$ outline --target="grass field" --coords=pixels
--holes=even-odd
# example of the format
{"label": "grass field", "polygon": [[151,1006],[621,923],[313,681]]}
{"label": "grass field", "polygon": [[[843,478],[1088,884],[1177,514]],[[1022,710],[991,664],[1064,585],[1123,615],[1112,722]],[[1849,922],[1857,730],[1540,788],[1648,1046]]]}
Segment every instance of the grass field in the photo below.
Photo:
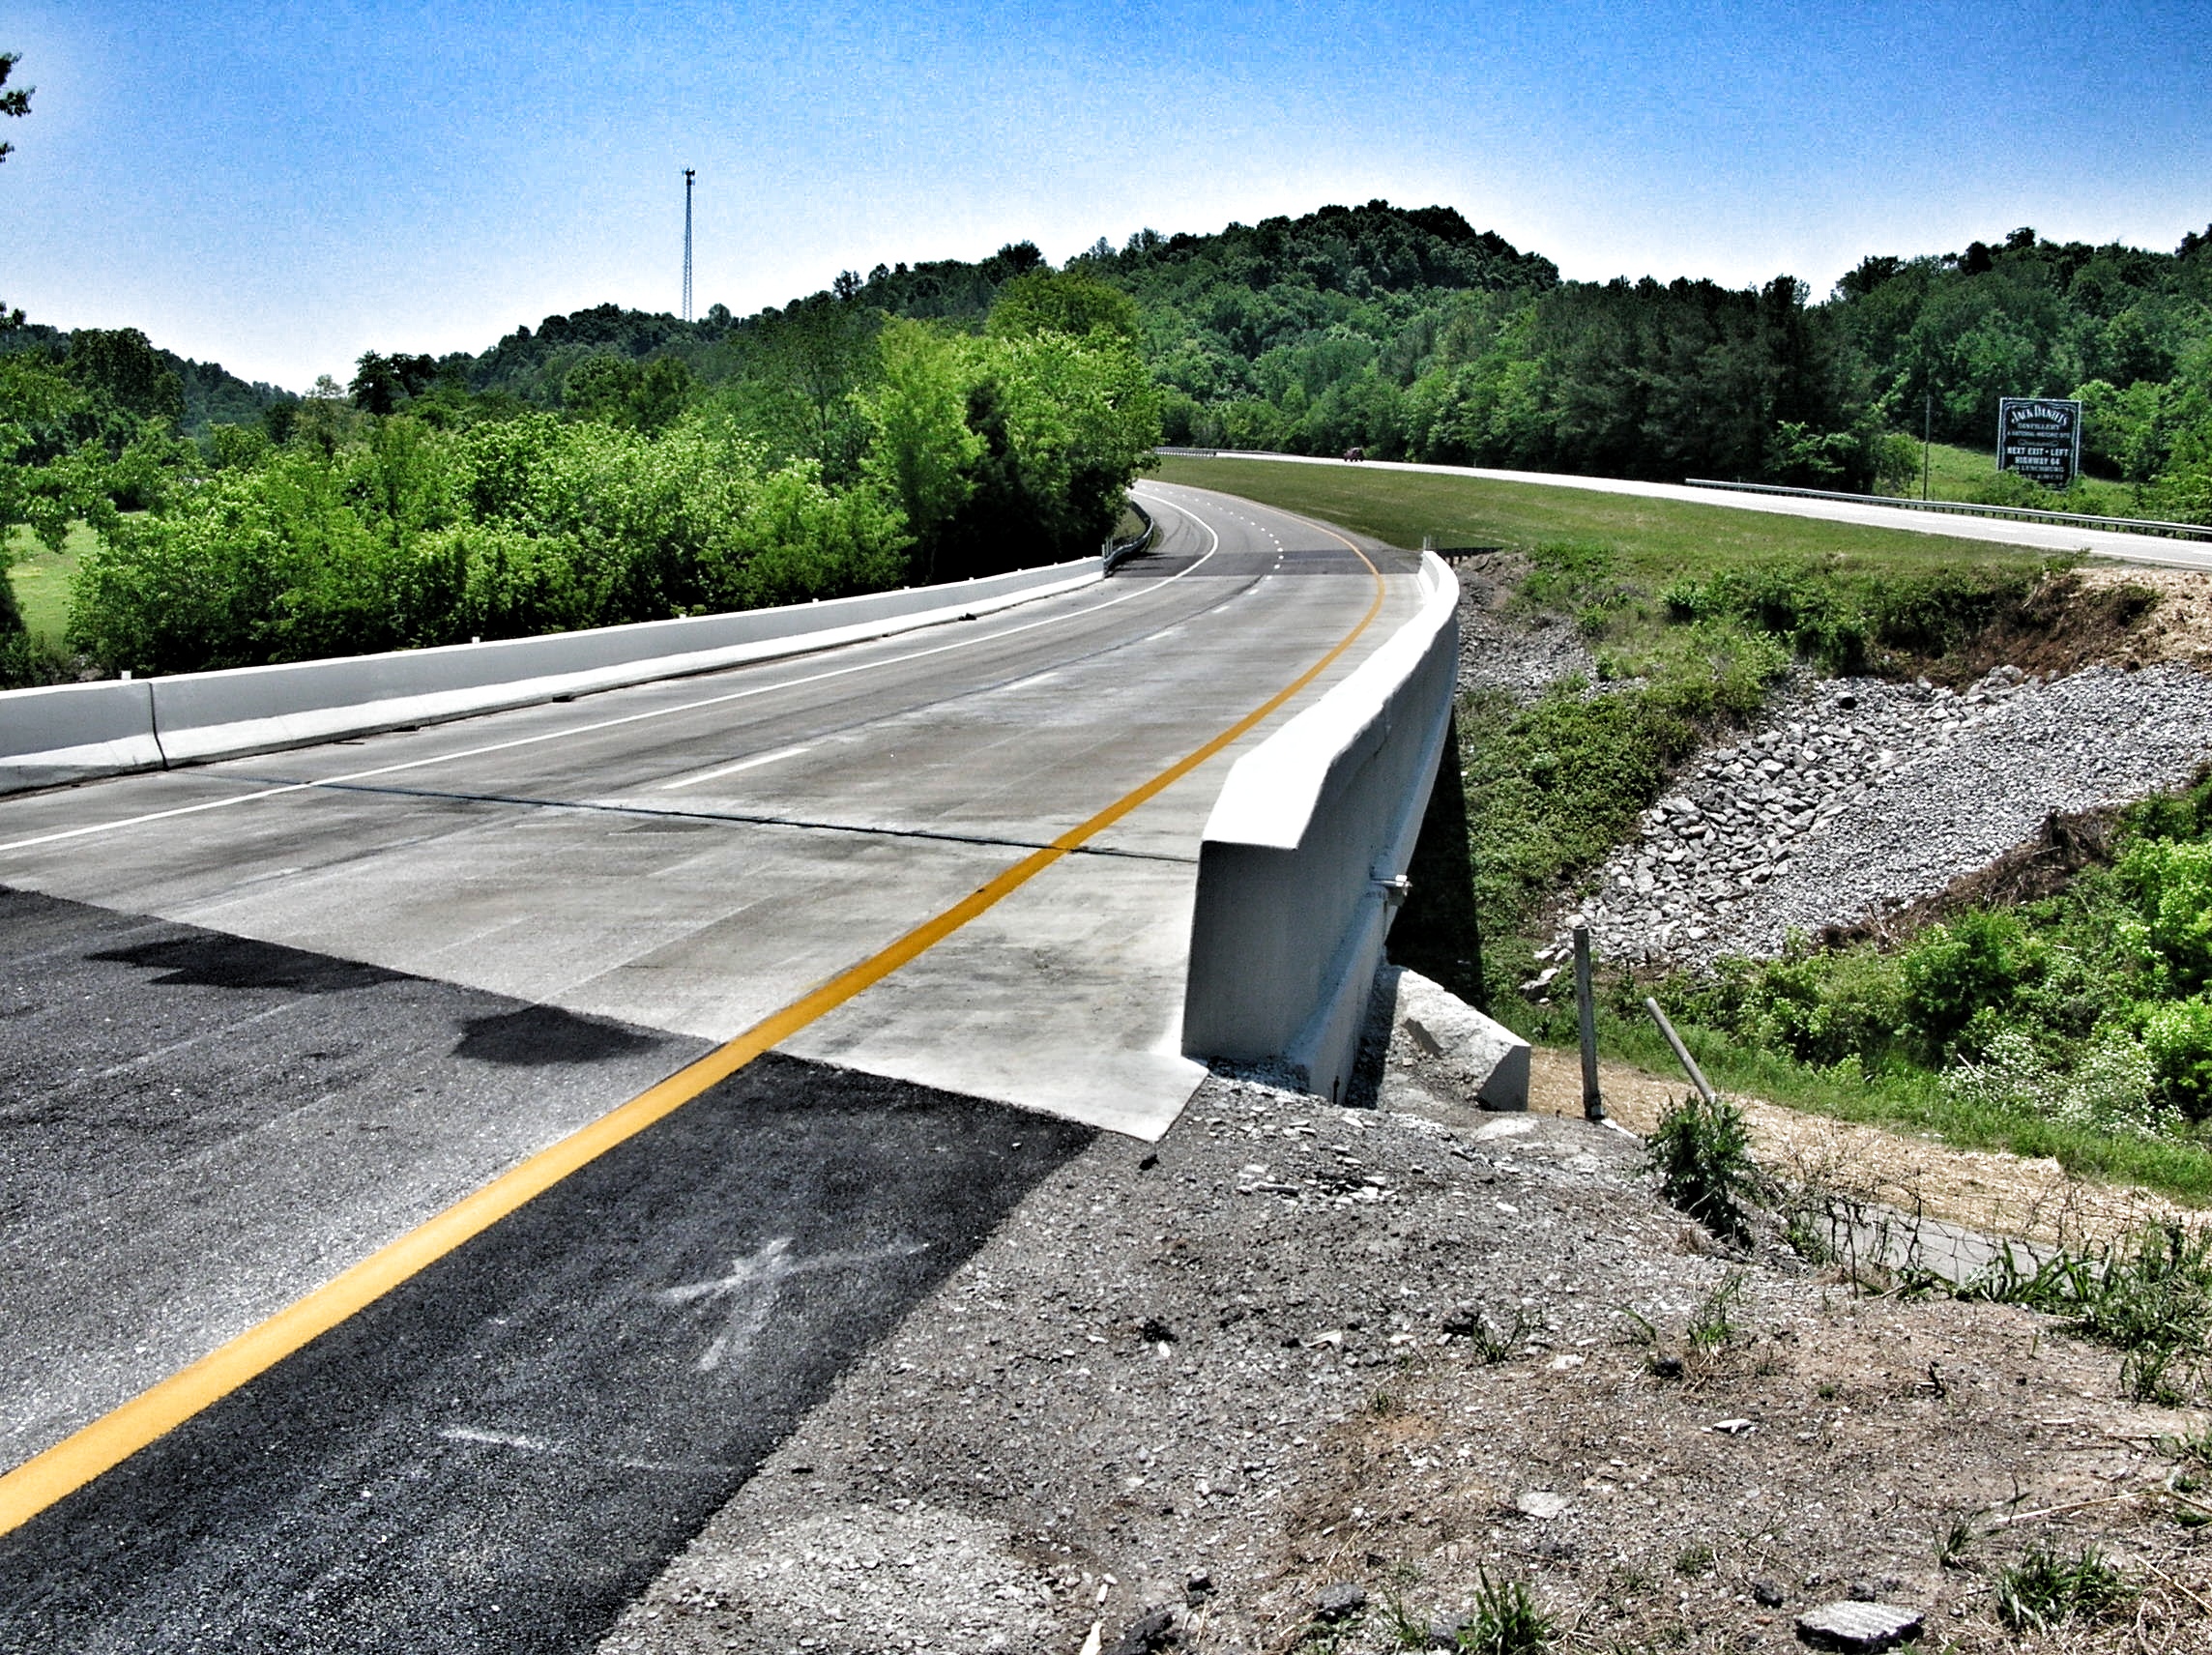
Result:
{"label": "grass field", "polygon": [[72,580],[80,560],[95,542],[91,531],[80,524],[72,527],[61,554],[50,553],[24,529],[16,529],[10,548],[15,559],[9,572],[28,632],[37,646],[46,653],[61,653],[66,630]]}
{"label": "grass field", "polygon": [[1906,575],[1964,566],[2035,565],[2037,554],[1989,542],[1538,484],[1520,484],[1448,476],[1268,461],[1166,456],[1157,474],[1160,480],[1220,490],[1322,518],[1399,546],[1419,547],[1427,535],[1439,545],[1500,545],[1524,550],[1558,542],[1601,542],[1613,548],[1615,574],[1657,587],[1677,576],[1772,563],[1832,560],[1840,571],[1875,575]]}
{"label": "grass field", "polygon": [[[1998,486],[1994,451],[1937,443],[1929,450],[1929,498],[1967,502],[1987,502]],[[2139,515],[2131,485],[2085,476],[2078,480],[2062,508],[2053,504],[2052,508],[2114,516]],[[1906,493],[1915,499],[1920,494],[1920,480],[1917,474]]]}

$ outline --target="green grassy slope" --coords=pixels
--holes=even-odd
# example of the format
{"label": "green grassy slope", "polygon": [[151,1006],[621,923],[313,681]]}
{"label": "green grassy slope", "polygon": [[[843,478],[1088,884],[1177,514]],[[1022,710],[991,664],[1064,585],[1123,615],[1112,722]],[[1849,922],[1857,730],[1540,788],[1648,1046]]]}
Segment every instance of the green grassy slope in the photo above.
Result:
{"label": "green grassy slope", "polygon": [[1842,570],[1873,575],[1912,575],[1939,568],[2035,563],[2036,554],[1982,541],[1545,485],[1342,466],[1166,456],[1157,474],[1161,480],[1216,489],[1325,519],[1399,546],[1417,547],[1428,535],[1440,545],[1499,545],[1525,550],[1561,541],[1603,542],[1615,549],[1615,572],[1628,579],[1663,583],[1675,577],[1783,561],[1834,560]]}

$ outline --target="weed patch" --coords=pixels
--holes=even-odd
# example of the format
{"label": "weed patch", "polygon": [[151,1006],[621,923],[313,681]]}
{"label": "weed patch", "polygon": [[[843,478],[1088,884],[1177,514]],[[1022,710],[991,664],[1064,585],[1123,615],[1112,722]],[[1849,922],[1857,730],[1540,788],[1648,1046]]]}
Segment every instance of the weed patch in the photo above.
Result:
{"label": "weed patch", "polygon": [[2023,1264],[2009,1247],[1985,1274],[1961,1290],[1962,1295],[2013,1302],[2065,1318],[2077,1333],[2122,1352],[2122,1381],[2136,1399],[2176,1405],[2200,1392],[2212,1350],[2212,1227],[2170,1222],[2148,1226],[2110,1248],[2063,1251],[2036,1264]]}
{"label": "weed patch", "polygon": [[1742,1337],[1745,1330],[1737,1320],[1745,1278],[1742,1271],[1732,1271],[1696,1307],[1686,1331],[1687,1340],[1694,1349],[1710,1351],[1727,1347]]}
{"label": "weed patch", "polygon": [[1724,1097],[1709,1102],[1692,1094],[1662,1116],[1646,1145],[1647,1167],[1656,1175],[1663,1198],[1720,1236],[1741,1241],[1749,1236],[1749,1208],[1758,1193],[1759,1175],[1751,1154],[1749,1131],[1741,1109]]}
{"label": "weed patch", "polygon": [[1538,1655],[1551,1644],[1556,1631],[1524,1583],[1517,1582],[1495,1582],[1483,1571],[1479,1574],[1473,1611],[1457,1633],[1457,1646],[1462,1655]]}
{"label": "weed patch", "polygon": [[2016,1634],[2050,1634],[2073,1619],[2105,1616],[2133,1600],[2134,1590],[2093,1545],[2068,1557],[2041,1544],[2031,1548],[2018,1563],[1998,1571],[1993,1591],[1999,1619]]}

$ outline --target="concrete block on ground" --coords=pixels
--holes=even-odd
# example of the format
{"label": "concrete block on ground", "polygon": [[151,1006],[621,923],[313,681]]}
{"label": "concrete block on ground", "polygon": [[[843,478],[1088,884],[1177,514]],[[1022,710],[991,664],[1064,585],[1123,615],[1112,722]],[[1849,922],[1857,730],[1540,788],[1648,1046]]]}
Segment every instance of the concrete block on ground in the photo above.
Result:
{"label": "concrete block on ground", "polygon": [[1377,973],[1362,1048],[1361,1086],[1354,1089],[1354,1099],[1410,1113],[1453,1116],[1476,1108],[1487,1111],[1527,1111],[1531,1059],[1528,1042],[1430,979],[1411,970],[1385,963]]}
{"label": "concrete block on ground", "polygon": [[1425,1058],[1446,1070],[1468,1095],[1491,1110],[1526,1111],[1529,1093],[1530,1049],[1528,1042],[1425,976],[1405,968],[1386,967],[1397,973],[1395,1016],[1404,1038]]}

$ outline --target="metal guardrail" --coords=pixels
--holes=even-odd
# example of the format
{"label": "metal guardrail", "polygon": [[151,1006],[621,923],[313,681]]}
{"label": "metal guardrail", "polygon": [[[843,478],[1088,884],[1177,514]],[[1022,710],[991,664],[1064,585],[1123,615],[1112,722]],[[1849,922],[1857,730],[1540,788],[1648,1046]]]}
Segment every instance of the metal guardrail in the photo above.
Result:
{"label": "metal guardrail", "polygon": [[2180,538],[2212,538],[2212,525],[2111,517],[2052,511],[1977,503],[1879,496],[1714,479],[1684,479],[1688,486],[1926,510],[1934,512],[1983,516]]}
{"label": "metal guardrail", "polygon": [[1139,553],[1150,542],[1157,533],[1156,521],[1133,499],[1127,503],[1129,508],[1145,523],[1142,532],[1126,539],[1108,539],[1103,551],[1103,573],[1110,575],[1122,563]]}

